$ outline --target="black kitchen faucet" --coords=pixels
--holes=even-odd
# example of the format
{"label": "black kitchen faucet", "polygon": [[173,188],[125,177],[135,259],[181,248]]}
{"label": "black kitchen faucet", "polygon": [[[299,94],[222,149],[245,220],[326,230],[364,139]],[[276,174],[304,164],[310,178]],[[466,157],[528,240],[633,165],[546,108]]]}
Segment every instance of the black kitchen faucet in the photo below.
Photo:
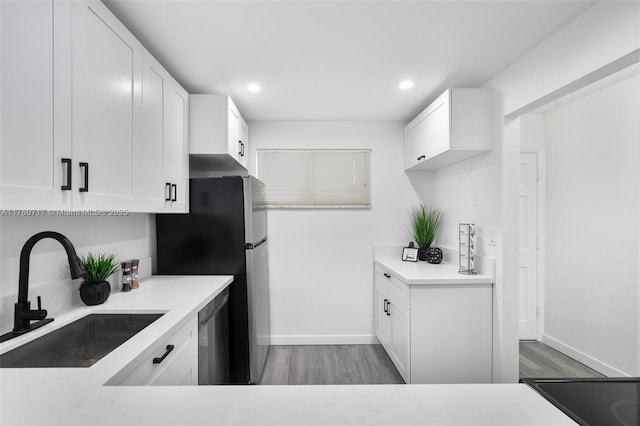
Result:
{"label": "black kitchen faucet", "polygon": [[[28,291],[29,267],[31,250],[37,242],[45,238],[52,238],[59,242],[64,248],[67,254],[70,268],[71,276],[74,279],[84,276],[86,271],[77,255],[74,247],[70,240],[62,234],[51,231],[45,231],[34,235],[25,242],[20,255],[18,300],[15,304],[14,317],[14,327],[12,332],[2,336],[1,341],[7,340],[12,337],[26,333],[47,323],[53,321],[53,319],[45,319],[47,315],[47,311],[41,308],[41,299],[38,295],[38,309],[32,310],[28,298]],[[39,321],[32,325],[30,321]]]}

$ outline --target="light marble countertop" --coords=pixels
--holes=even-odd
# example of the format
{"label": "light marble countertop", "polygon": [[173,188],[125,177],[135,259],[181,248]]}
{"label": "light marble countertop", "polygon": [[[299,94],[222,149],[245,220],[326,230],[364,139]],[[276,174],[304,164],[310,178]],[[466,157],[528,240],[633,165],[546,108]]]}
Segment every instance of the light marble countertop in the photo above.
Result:
{"label": "light marble countertop", "polygon": [[383,256],[374,257],[374,262],[386,269],[406,284],[411,285],[455,284],[490,284],[495,282],[494,274],[486,274],[468,275],[459,273],[457,264],[446,262],[438,264],[432,264],[423,261],[413,262],[403,261],[399,258],[395,258]]}
{"label": "light marble countertop", "polygon": [[[133,356],[141,354],[150,343],[171,333],[229,284],[231,276],[192,276],[186,277],[156,276],[142,282],[140,288],[129,293],[115,293],[104,305],[77,309],[59,317],[48,326],[59,327],[91,312],[167,312],[162,317],[89,368],[0,369],[0,422],[3,426],[18,425],[109,425],[375,425],[460,425],[549,426],[576,425],[573,421],[524,384],[429,385],[287,386],[216,386],[170,387],[104,386],[105,382],[130,362]],[[46,327],[0,345],[0,354],[51,330]]]}

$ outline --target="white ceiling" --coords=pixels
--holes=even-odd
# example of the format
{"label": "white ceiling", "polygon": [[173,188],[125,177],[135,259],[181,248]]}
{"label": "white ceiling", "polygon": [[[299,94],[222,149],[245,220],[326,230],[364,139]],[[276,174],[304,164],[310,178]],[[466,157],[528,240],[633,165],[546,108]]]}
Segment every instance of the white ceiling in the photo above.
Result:
{"label": "white ceiling", "polygon": [[[556,1],[391,1],[340,1],[144,0],[105,0],[106,4],[190,93],[222,93],[232,96],[246,120],[409,120],[447,87],[479,87],[595,2],[578,0]],[[405,79],[415,80],[415,86],[407,91],[398,90],[398,84]],[[252,93],[245,89],[250,82],[262,85],[262,92]]]}

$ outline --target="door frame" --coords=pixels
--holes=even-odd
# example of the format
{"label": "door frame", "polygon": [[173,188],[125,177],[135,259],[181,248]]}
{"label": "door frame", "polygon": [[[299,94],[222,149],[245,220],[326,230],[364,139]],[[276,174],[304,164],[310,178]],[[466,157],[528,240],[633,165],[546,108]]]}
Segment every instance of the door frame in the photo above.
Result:
{"label": "door frame", "polygon": [[536,253],[537,275],[537,280],[536,284],[537,290],[537,340],[541,341],[544,334],[545,302],[545,288],[546,230],[545,226],[546,224],[545,216],[546,212],[546,150],[543,145],[538,147],[522,147],[519,153],[528,154],[537,154],[537,234],[538,248]]}

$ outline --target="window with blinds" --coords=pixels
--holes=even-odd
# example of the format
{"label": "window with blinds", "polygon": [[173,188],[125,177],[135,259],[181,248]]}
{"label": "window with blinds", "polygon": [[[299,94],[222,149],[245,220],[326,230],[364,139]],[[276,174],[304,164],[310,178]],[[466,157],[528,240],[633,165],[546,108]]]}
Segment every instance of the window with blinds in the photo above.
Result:
{"label": "window with blinds", "polygon": [[268,207],[293,208],[370,208],[370,150],[257,150],[257,176],[266,186],[266,202]]}

